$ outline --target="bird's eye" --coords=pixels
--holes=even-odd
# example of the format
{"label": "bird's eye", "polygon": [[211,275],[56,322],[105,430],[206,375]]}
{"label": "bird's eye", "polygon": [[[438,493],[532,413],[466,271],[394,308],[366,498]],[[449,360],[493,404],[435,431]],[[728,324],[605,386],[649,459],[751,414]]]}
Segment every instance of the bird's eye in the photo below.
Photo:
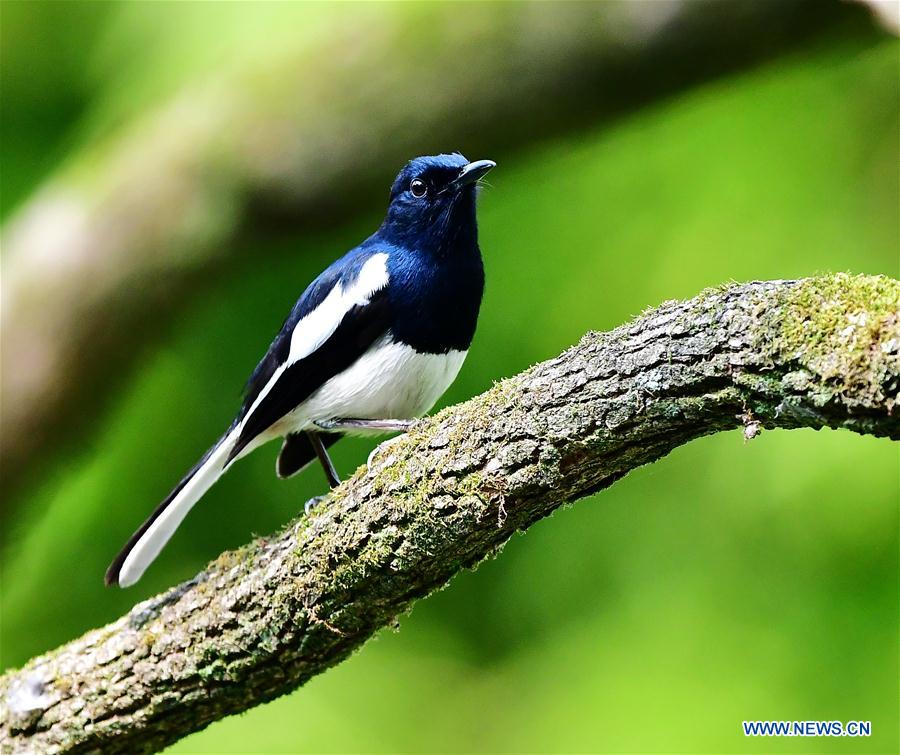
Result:
{"label": "bird's eye", "polygon": [[421,198],[425,196],[427,192],[427,185],[422,179],[413,179],[410,184],[410,191],[414,197]]}

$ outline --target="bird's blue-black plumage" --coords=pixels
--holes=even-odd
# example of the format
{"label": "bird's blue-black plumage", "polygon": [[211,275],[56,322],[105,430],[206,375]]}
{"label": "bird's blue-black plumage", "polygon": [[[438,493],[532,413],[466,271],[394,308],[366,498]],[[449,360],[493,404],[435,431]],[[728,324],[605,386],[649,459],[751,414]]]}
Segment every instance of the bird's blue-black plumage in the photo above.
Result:
{"label": "bird's blue-black plumage", "polygon": [[[414,175],[436,187],[452,180],[469,161],[457,154],[413,160],[399,176],[392,189],[392,203],[387,218],[375,234],[328,267],[302,294],[272,345],[251,376],[239,417],[245,423],[228,459],[234,459],[253,439],[305,400],[329,379],[351,365],[390,329],[394,339],[413,347],[417,352],[441,354],[453,350],[467,351],[474,335],[484,284],[483,266],[477,240],[474,191],[464,191],[448,198],[447,203],[424,209],[434,215],[425,223],[410,222],[410,215],[421,208],[401,202],[402,190]],[[316,351],[290,365],[248,417],[247,413],[280,366],[287,360],[293,331],[299,321],[317,308],[337,283],[350,288],[368,259],[377,254],[386,253],[390,285],[372,296],[368,304],[350,309],[332,335]]]}
{"label": "bird's blue-black plumage", "polygon": [[[301,432],[288,434],[278,457],[276,470],[279,477],[284,478],[290,477],[300,471],[312,461],[316,459],[316,452],[313,447],[308,432]],[[319,432],[315,434],[321,439],[323,446],[327,449],[340,439],[341,435],[336,433]]]}
{"label": "bird's blue-black plumage", "polygon": [[[364,395],[372,384],[392,397],[394,380],[413,380],[412,394],[419,390],[418,377],[438,381],[430,385],[429,403],[451,382],[473,337],[485,283],[477,235],[474,182],[494,165],[491,161],[468,162],[461,154],[417,158],[406,165],[393,184],[387,216],[376,233],[331,265],[304,291],[247,383],[244,401],[231,427],[140,527],[106,572],[107,583],[133,584],[156,555],[190,508],[237,456],[253,442],[285,433],[286,439],[276,467],[280,476],[291,476],[317,456],[330,469],[325,449],[341,436],[322,432],[309,422],[328,418],[302,415],[300,420],[284,418],[313,396],[334,377],[355,375],[344,396]],[[349,292],[370,260],[381,265],[379,284],[341,304],[336,316],[322,326],[322,341],[314,339],[315,330],[303,330],[298,354],[291,355],[292,343],[307,317],[316,315],[337,285]],[[367,353],[381,355],[384,348],[400,348],[403,356],[377,357],[354,373],[350,368]],[[371,369],[391,379],[386,383],[371,382]],[[405,373],[397,364],[423,365]]]}

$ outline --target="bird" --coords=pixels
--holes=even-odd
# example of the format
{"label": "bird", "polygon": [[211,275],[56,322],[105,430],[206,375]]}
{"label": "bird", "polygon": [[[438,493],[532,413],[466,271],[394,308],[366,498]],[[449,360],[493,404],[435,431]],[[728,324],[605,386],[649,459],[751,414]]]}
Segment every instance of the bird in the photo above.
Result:
{"label": "bird", "polygon": [[403,167],[392,184],[386,217],[375,233],[331,264],[305,289],[246,384],[242,404],[231,425],[140,526],[111,563],[105,575],[105,584],[127,587],[136,583],[165,546],[190,510],[236,461],[273,439],[284,438],[275,466],[279,478],[290,478],[318,459],[332,489],[341,482],[327,449],[346,434],[373,435],[408,430],[417,419],[428,412],[456,378],[474,337],[484,289],[484,268],[478,240],[476,193],[481,178],[497,164],[490,160],[470,161],[457,152],[414,158]]}

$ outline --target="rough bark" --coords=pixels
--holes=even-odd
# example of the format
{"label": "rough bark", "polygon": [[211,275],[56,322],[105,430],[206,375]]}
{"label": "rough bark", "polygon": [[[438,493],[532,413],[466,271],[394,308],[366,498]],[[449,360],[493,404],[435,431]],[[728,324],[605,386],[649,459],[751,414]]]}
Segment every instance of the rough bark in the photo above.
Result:
{"label": "rough bark", "polygon": [[0,742],[3,752],[151,752],[221,718],[291,691],[339,661],[459,571],[495,554],[510,536],[563,505],[610,486],[630,470],[653,461],[693,438],[739,426],[748,440],[765,428],[832,427],[900,439],[900,416],[894,411],[900,388],[900,282],[888,278],[839,275],[801,281],[755,282],[710,290],[687,302],[668,302],[610,333],[590,333],[560,356],[503,381],[484,394],[426,420],[335,491],[330,502],[273,535],[221,556],[193,579],[137,606],[121,619],[34,660],[0,679]]}
{"label": "rough bark", "polygon": [[2,361],[3,402],[0,467],[7,489],[76,428],[80,438],[147,341],[163,330],[201,283],[243,248],[259,255],[258,231],[252,244],[240,244],[248,229],[335,225],[376,190],[381,196],[401,163],[424,150],[465,148],[467,144],[503,152],[512,145],[603,118],[674,89],[801,44],[822,29],[866,15],[864,10],[838,3],[782,2],[685,3],[674,0],[653,3],[479,4],[436,4],[408,13],[358,8],[341,16],[312,42],[302,34],[295,49],[283,49],[184,85],[175,96],[67,162],[12,219],[3,232]]}

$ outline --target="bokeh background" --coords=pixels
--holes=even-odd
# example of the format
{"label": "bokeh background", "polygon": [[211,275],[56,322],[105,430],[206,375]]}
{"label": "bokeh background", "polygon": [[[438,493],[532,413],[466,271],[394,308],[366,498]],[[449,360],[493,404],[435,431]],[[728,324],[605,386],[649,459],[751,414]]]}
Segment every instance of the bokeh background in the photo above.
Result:
{"label": "bokeh background", "polygon": [[[135,602],[190,576],[224,549],[280,527],[325,483],[317,468],[288,483],[274,479],[274,444],[242,462],[204,499],[142,582],[128,592],[103,588],[102,571],[125,538],[230,421],[242,384],[298,294],[323,266],[377,227],[394,173],[412,155],[454,150],[499,161],[479,204],[488,287],[476,342],[444,404],[462,400],[575,342],[586,330],[611,328],[653,305],[731,280],[790,278],[841,270],[899,275],[899,46],[888,25],[861,4],[818,2],[733,2],[373,4],[15,3],[0,6],[3,318],[3,489],[0,523],[2,666],[6,669],[119,615]],[[350,659],[288,697],[213,725],[170,748],[173,753],[292,752],[898,752],[900,497],[897,447],[888,441],[829,431],[767,432],[747,445],[737,431],[695,442],[513,538],[498,558],[458,577]],[[742,719],[871,720],[871,739],[747,740],[740,733]],[[334,454],[345,475],[363,461],[372,444],[348,440]]]}

